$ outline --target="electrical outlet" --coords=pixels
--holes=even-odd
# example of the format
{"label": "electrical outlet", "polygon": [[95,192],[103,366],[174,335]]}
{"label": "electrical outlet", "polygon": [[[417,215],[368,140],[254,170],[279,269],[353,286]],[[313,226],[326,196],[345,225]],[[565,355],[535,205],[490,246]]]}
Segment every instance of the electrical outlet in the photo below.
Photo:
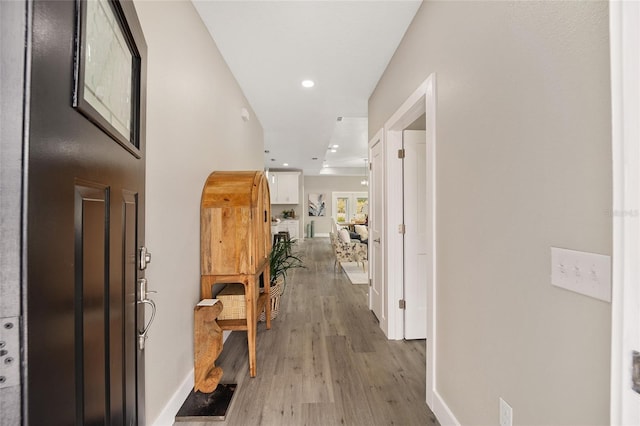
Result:
{"label": "electrical outlet", "polygon": [[512,426],[513,421],[512,414],[512,407],[508,404],[501,398],[499,399],[500,405],[500,426]]}

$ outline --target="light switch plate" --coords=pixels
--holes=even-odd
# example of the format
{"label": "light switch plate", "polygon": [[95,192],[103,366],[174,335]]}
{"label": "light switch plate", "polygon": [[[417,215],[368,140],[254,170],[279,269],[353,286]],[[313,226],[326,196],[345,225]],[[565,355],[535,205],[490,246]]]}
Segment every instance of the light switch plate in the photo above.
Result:
{"label": "light switch plate", "polygon": [[500,397],[499,400],[499,405],[500,413],[499,411],[500,422],[500,426],[513,426],[513,413],[512,408],[504,399]]}
{"label": "light switch plate", "polygon": [[611,303],[611,257],[604,255],[552,247],[551,248],[551,281],[553,285],[598,299]]}

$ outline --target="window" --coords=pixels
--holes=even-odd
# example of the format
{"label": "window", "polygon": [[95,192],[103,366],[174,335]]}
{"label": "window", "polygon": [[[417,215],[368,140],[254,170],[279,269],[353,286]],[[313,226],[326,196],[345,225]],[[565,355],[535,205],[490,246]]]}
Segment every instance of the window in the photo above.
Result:
{"label": "window", "polygon": [[332,213],[333,217],[338,224],[345,223],[364,223],[368,215],[368,192],[332,192]]}
{"label": "window", "polygon": [[138,158],[140,158],[139,144],[140,80],[141,59],[119,3],[106,0],[79,1],[79,18],[76,36],[75,67],[74,72],[75,84],[73,96],[73,106],[85,116]]}
{"label": "window", "polygon": [[338,223],[343,223],[347,222],[347,218],[349,217],[349,197],[337,197],[335,205],[336,205],[336,211],[335,218]]}

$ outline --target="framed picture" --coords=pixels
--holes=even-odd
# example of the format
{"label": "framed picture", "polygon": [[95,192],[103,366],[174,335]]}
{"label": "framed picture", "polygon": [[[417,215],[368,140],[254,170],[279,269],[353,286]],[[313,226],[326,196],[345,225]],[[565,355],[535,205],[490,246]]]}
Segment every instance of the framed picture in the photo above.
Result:
{"label": "framed picture", "polygon": [[137,157],[140,157],[139,140],[140,56],[119,3],[114,0],[79,0],[77,4],[78,22],[76,33],[73,106],[107,134]]}
{"label": "framed picture", "polygon": [[325,200],[326,198],[326,194],[320,193],[309,193],[308,198],[308,212],[309,216],[325,216],[326,212],[326,204]]}

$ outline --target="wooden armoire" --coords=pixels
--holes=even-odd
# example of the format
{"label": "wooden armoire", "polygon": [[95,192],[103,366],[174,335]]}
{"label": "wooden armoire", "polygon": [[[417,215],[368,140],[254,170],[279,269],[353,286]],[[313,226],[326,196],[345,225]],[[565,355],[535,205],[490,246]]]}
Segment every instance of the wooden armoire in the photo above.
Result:
{"label": "wooden armoire", "polygon": [[247,330],[249,353],[249,366],[251,378],[256,376],[255,349],[256,325],[258,314],[265,309],[268,329],[270,328],[270,314],[269,291],[260,293],[259,286],[261,276],[265,287],[269,289],[270,271],[269,259],[271,250],[270,207],[270,197],[268,183],[264,173],[260,171],[215,171],[209,175],[204,186],[201,201],[201,284],[200,299],[212,298],[212,285],[223,283],[239,283],[244,285],[246,305],[246,319],[217,320],[219,325],[223,330]]}

